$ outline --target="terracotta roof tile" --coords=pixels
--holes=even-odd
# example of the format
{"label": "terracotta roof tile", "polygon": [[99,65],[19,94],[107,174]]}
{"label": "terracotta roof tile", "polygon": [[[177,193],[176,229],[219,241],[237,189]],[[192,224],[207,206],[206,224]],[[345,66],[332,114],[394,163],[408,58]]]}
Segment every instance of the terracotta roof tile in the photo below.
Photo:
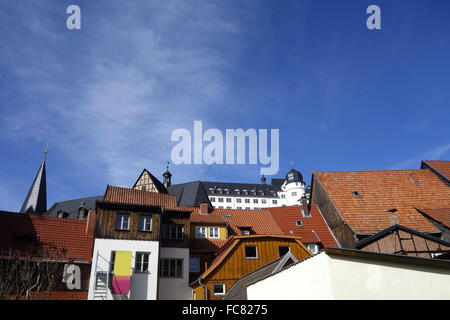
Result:
{"label": "terracotta roof tile", "polygon": [[450,188],[428,169],[419,169],[417,170],[396,170],[374,171],[344,172],[320,172],[314,173],[344,220],[357,234],[374,234],[396,223],[421,232],[428,233],[440,232],[439,230],[417,211],[414,207],[432,208],[450,207]]}
{"label": "terracotta roof tile", "polygon": [[448,228],[450,228],[450,207],[446,208],[442,208],[426,209],[418,208],[419,211],[422,212],[436,221],[443,224],[444,225]]}
{"label": "terracotta roof tile", "polygon": [[[325,221],[321,215],[317,206],[314,203],[311,207],[310,217],[307,218],[303,217],[302,212],[303,207],[299,205],[297,206],[288,206],[284,207],[268,208],[269,211],[280,228],[285,235],[289,235],[300,236],[303,243],[317,243],[319,241],[314,233],[315,232],[324,246],[338,246]],[[296,223],[299,219],[302,223],[302,226],[297,226]]]}
{"label": "terracotta roof tile", "polygon": [[108,186],[106,191],[105,196],[103,201],[111,203],[119,203],[139,205],[148,206],[163,206],[167,209],[181,211],[184,209],[177,207],[176,196],[167,194],[152,192],[148,191],[125,188],[110,186]]}
{"label": "terracotta roof tile", "polygon": [[450,180],[450,161],[449,161],[428,160],[424,161],[423,162],[434,170],[439,174],[446,178],[449,182]]}
{"label": "terracotta roof tile", "polygon": [[[93,242],[93,238],[86,235],[86,220],[64,219],[53,217],[30,214],[22,214],[7,212],[0,212],[0,249],[4,255],[10,249],[23,252],[28,248],[34,246],[38,239],[41,244],[48,248],[50,244],[56,246],[59,252],[63,249],[67,250],[67,257],[79,261],[91,261],[92,257]],[[22,243],[14,240],[14,236],[29,237],[30,242]]]}

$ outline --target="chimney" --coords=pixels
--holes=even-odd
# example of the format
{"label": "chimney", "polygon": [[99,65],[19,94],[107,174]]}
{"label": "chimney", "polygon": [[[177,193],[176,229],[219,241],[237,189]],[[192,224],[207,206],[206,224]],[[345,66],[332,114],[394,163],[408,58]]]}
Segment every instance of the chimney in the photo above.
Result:
{"label": "chimney", "polygon": [[201,202],[200,205],[200,214],[209,214],[209,212],[208,203],[206,202]]}
{"label": "chimney", "polygon": [[310,215],[309,209],[308,202],[306,198],[307,197],[302,197],[301,200],[300,200],[304,211],[305,217],[309,217]]}
{"label": "chimney", "polygon": [[86,235],[89,237],[94,237],[94,235],[96,224],[96,211],[92,209],[88,211],[88,217],[86,223]]}

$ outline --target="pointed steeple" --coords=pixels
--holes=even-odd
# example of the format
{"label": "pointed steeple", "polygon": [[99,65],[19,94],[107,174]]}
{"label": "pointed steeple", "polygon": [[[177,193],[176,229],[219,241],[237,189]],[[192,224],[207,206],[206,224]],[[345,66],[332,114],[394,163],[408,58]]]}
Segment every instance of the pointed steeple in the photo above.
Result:
{"label": "pointed steeple", "polygon": [[167,168],[166,172],[163,173],[164,182],[163,183],[166,188],[167,189],[171,184],[171,178],[172,174],[169,171],[169,160],[167,163]]}
{"label": "pointed steeple", "polygon": [[45,165],[47,153],[48,144],[44,153],[44,158],[26,198],[20,211],[20,213],[24,213],[41,214],[47,211],[46,183],[46,174]]}

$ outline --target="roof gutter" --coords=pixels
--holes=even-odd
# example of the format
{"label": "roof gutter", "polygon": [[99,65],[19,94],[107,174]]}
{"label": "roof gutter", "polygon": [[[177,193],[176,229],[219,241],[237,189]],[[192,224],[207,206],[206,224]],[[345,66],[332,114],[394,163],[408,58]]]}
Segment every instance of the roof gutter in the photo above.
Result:
{"label": "roof gutter", "polygon": [[205,300],[208,300],[208,288],[200,281],[202,280],[200,276],[198,282],[200,286],[202,286],[205,290]]}

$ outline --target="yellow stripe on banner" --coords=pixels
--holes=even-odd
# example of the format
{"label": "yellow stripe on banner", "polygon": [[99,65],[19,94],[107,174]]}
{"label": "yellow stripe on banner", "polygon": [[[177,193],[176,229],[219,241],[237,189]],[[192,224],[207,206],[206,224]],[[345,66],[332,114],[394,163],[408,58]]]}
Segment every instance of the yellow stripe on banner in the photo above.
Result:
{"label": "yellow stripe on banner", "polygon": [[126,251],[116,251],[115,256],[114,269],[113,271],[114,275],[119,276],[131,276],[131,266],[132,252]]}

